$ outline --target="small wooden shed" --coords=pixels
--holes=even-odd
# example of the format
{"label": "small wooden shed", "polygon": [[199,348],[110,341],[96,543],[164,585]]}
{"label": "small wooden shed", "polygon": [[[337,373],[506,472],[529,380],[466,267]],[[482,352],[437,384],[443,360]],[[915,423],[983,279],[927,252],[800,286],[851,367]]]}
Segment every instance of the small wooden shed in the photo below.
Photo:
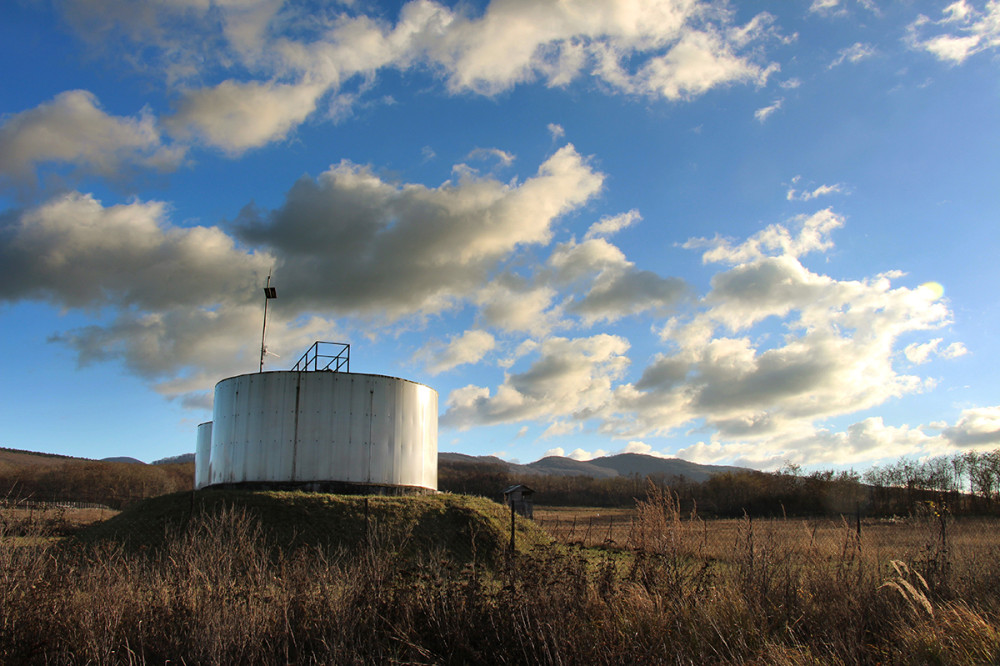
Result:
{"label": "small wooden shed", "polygon": [[534,492],[531,488],[521,484],[517,484],[509,487],[503,491],[505,505],[506,504],[511,507],[513,511],[527,518],[533,518],[533,501],[532,497]]}

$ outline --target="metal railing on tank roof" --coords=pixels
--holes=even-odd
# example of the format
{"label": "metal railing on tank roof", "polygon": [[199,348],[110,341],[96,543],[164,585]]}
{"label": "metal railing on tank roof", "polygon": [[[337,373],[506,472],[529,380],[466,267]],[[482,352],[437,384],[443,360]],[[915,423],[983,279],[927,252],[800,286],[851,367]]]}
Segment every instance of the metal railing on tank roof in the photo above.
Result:
{"label": "metal railing on tank roof", "polygon": [[318,341],[311,346],[293,367],[291,371],[317,371],[350,372],[349,362],[350,358],[350,345],[346,343],[341,343]]}

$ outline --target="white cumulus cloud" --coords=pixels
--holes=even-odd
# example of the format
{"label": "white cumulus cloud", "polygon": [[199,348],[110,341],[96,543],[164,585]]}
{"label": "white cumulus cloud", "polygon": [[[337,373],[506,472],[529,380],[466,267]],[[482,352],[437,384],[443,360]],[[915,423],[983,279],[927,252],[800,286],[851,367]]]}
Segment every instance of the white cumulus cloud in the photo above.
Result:
{"label": "white cumulus cloud", "polygon": [[[259,331],[258,286],[272,269],[282,294],[269,323],[268,349],[284,357],[308,346],[314,339],[338,339],[341,328],[331,317],[340,314],[348,321],[389,324],[403,317],[421,318],[464,302],[477,304],[486,313],[502,319],[502,299],[490,297],[487,285],[501,283],[500,263],[523,248],[549,244],[555,219],[587,202],[600,189],[603,180],[571,146],[564,146],[538,167],[537,173],[513,184],[473,175],[436,187],[383,181],[368,168],[343,162],[315,179],[303,178],[290,189],[283,204],[270,212],[249,205],[237,220],[223,227],[178,226],[169,219],[169,207],[159,202],[135,202],[107,207],[91,195],[71,192],[24,211],[9,211],[0,217],[0,278],[5,281],[4,300],[44,300],[65,308],[104,309],[99,323],[58,334],[55,338],[75,349],[81,362],[119,358],[129,370],[156,382],[156,389],[192,404],[204,402],[202,393],[225,371],[256,368],[255,330]],[[437,372],[478,360],[493,347],[493,335],[481,329],[454,339],[440,349],[428,350],[429,366]],[[528,287],[540,296],[537,309],[543,312],[554,298],[550,287]],[[524,309],[528,329],[537,328],[539,311]],[[506,312],[529,301],[518,290]]]}
{"label": "white cumulus cloud", "polygon": [[1000,3],[996,0],[988,0],[982,10],[978,10],[965,0],[960,0],[949,5],[942,10],[942,18],[936,21],[922,15],[908,27],[908,40],[911,47],[929,52],[940,60],[959,65],[972,55],[1000,47]]}
{"label": "white cumulus cloud", "polygon": [[622,337],[600,334],[589,338],[550,338],[539,344],[537,357],[525,371],[509,374],[493,394],[488,387],[469,386],[452,392],[446,401],[447,409],[441,420],[443,426],[465,428],[474,425],[508,423],[527,420],[548,422],[570,416],[581,419],[604,408],[612,397],[612,385],[621,378],[629,363],[626,355],[629,345]]}
{"label": "white cumulus cloud", "polygon": [[417,353],[416,357],[424,360],[429,372],[435,375],[465,364],[477,363],[483,358],[485,354],[494,349],[496,342],[495,338],[490,333],[480,330],[470,330],[458,335],[454,336],[445,344],[433,344],[426,346]]}
{"label": "white cumulus cloud", "polygon": [[177,112],[165,120],[173,134],[183,139],[198,138],[208,144],[236,154],[283,138],[315,110],[318,98],[324,91],[323,86],[312,84],[293,84],[251,82],[245,83],[227,80],[214,87],[187,91],[182,98]]}
{"label": "white cumulus cloud", "polygon": [[144,110],[136,117],[118,117],[106,113],[92,93],[82,90],[62,92],[52,100],[29,110],[4,117],[0,123],[0,177],[17,181],[32,181],[36,167],[41,164],[52,163],[69,165],[85,173],[95,173],[115,180],[135,166],[160,170],[172,170],[178,166],[184,154],[183,148],[167,146],[163,141],[157,124],[152,114]]}
{"label": "white cumulus cloud", "polygon": [[[892,348],[901,334],[936,329],[950,322],[950,311],[929,289],[894,287],[887,275],[859,281],[833,279],[804,268],[797,256],[829,247],[828,233],[842,223],[826,210],[802,221],[798,232],[776,224],[738,245],[717,239],[704,254],[734,265],[712,278],[712,290],[702,299],[700,310],[689,318],[673,318],[663,330],[663,340],[676,350],[658,355],[635,383],[617,386],[614,405],[602,426],[610,435],[629,437],[666,433],[700,418],[724,441],[775,437],[802,429],[814,420],[855,412],[881,404],[890,398],[925,389],[923,380],[894,368]],[[773,329],[776,338],[760,332]]]}
{"label": "white cumulus cloud", "polygon": [[[283,284],[305,306],[325,306],[338,310],[377,315],[390,320],[413,314],[439,312],[478,293],[500,261],[521,247],[549,243],[555,219],[585,203],[600,190],[603,179],[570,144],[549,156],[534,175],[515,185],[465,173],[457,183],[448,182],[436,188],[413,184],[399,185],[381,179],[368,168],[343,161],[315,179],[303,178],[288,192],[285,203],[273,212],[247,211],[238,224],[238,236],[249,245],[265,247],[278,258]],[[329,290],[329,284],[342,285],[339,290]]]}
{"label": "white cumulus cloud", "polygon": [[[450,91],[494,95],[519,84],[541,82],[549,86],[566,86],[587,76],[602,83],[604,89],[671,100],[691,99],[719,86],[743,83],[763,85],[778,66],[765,60],[762,47],[773,37],[772,17],[762,12],[743,25],[733,23],[733,13],[699,0],[626,0],[610,3],[591,0],[492,1],[479,10],[463,5],[452,7],[429,0],[410,0],[392,18],[355,3],[308,6],[276,0],[155,2],[68,0],[60,5],[71,25],[97,48],[135,64],[142,72],[159,71],[178,98],[177,111],[166,120],[173,135],[183,140],[200,141],[234,155],[284,138],[318,110],[321,100],[329,99],[330,117],[345,116],[365,92],[377,86],[379,73],[390,69],[431,71],[442,79]],[[565,132],[554,123],[548,129],[558,141]],[[225,80],[210,80],[221,72]]]}
{"label": "white cumulus cloud", "polygon": [[955,447],[966,449],[970,448],[982,450],[996,449],[1000,444],[1000,405],[991,407],[973,408],[964,410],[954,425],[943,430],[942,435]]}

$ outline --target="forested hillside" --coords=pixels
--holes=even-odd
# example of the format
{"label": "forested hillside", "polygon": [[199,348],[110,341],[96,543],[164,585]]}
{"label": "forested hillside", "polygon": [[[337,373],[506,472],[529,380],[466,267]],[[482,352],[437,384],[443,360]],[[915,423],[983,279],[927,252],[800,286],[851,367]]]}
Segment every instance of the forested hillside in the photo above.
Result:
{"label": "forested hillside", "polygon": [[82,459],[5,449],[0,452],[0,497],[41,501],[70,501],[102,504],[114,508],[121,508],[141,499],[193,488],[194,463],[152,465]]}

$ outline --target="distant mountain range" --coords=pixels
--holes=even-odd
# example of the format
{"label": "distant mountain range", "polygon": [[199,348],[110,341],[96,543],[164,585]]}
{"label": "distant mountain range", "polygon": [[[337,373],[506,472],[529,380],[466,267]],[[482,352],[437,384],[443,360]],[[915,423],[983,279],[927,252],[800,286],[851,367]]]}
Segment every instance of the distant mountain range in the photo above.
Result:
{"label": "distant mountain range", "polygon": [[[511,476],[588,476],[596,479],[637,475],[641,477],[650,475],[681,476],[695,482],[700,482],[720,473],[748,471],[741,467],[698,464],[676,458],[664,458],[640,454],[627,453],[580,461],[566,457],[550,456],[528,464],[520,464],[508,462],[494,456],[475,456],[450,452],[441,452],[438,457],[440,465],[480,465],[504,468]],[[0,448],[0,462],[13,467],[41,464],[58,464],[65,461],[85,462],[86,459],[10,449]],[[194,462],[195,453],[186,453],[157,460],[150,464],[173,464]],[[137,459],[123,456],[104,458],[102,462],[146,464]]]}
{"label": "distant mountain range", "polygon": [[[510,463],[494,456],[474,456],[458,453],[440,452],[438,456],[439,464],[487,465],[504,467],[512,476],[588,476],[594,478],[606,478],[637,475],[641,477],[661,474],[668,477],[682,477],[695,482],[701,482],[717,474],[732,472],[743,472],[748,470],[742,467],[698,464],[677,458],[665,458],[641,454],[628,453],[596,458],[589,461],[580,461],[567,457],[549,456],[528,464]],[[156,461],[151,464],[183,463],[194,461],[194,454],[190,453]]]}
{"label": "distant mountain range", "polygon": [[511,475],[537,476],[544,475],[567,476],[588,476],[594,478],[606,478],[637,475],[641,477],[650,475],[681,476],[695,482],[701,482],[717,474],[732,472],[746,472],[747,468],[731,466],[705,465],[674,458],[664,458],[642,454],[627,453],[597,458],[587,461],[578,461],[567,457],[549,456],[528,464],[510,463],[493,456],[473,456],[457,453],[441,452],[439,456],[439,464],[451,464],[504,466]]}
{"label": "distant mountain range", "polygon": [[[159,459],[148,464],[156,465],[169,464],[179,464],[193,462],[195,461],[195,453],[186,453],[175,456]],[[110,462],[136,464],[147,464],[142,461],[132,457],[123,456],[121,457],[110,457],[101,459],[102,462]]]}

